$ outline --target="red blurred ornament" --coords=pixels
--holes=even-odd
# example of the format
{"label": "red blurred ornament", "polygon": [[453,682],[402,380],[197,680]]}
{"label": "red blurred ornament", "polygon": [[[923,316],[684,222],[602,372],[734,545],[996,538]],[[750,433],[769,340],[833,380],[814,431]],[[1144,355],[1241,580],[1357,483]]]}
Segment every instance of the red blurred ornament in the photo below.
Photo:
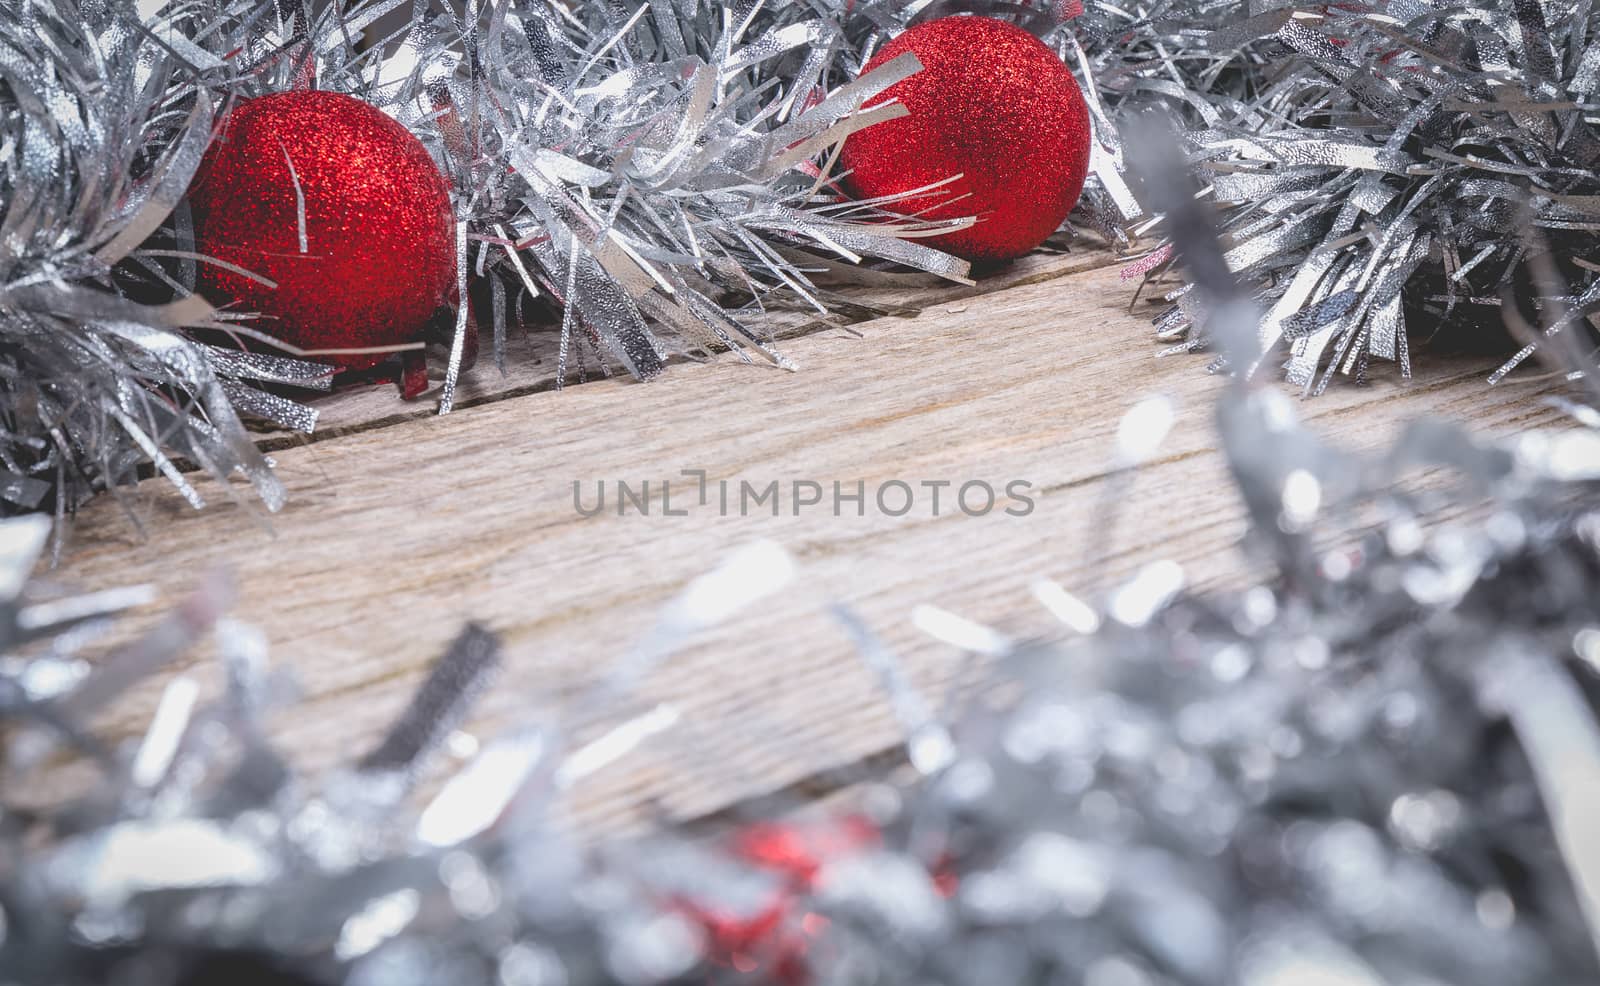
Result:
{"label": "red blurred ornament", "polygon": [[734,856],[763,869],[781,874],[796,889],[809,891],[819,870],[830,861],[877,847],[881,842],[881,832],[867,816],[852,813],[833,819],[816,821],[806,825],[772,822],[752,823],[735,832],[731,840],[731,851]]}
{"label": "red blurred ornament", "polygon": [[823,915],[807,910],[807,896],[813,891],[817,875],[829,863],[876,848],[882,843],[880,830],[867,817],[853,814],[834,819],[820,819],[808,823],[762,822],[750,824],[732,834],[726,847],[731,856],[778,878],[770,899],[740,915],[725,913],[684,899],[677,902],[687,916],[696,921],[706,938],[706,956],[713,965],[752,975],[757,981],[783,986],[808,986],[812,981],[809,952],[829,923]]}
{"label": "red blurred ornament", "polygon": [[[200,264],[199,289],[211,302],[266,316],[250,326],[299,348],[313,351],[391,346],[417,341],[438,307],[452,302],[455,288],[454,222],[447,182],[419,140],[397,122],[361,100],[334,92],[305,90],[244,100],[228,114],[203,160],[189,194],[194,213],[198,251],[271,280],[275,288],[214,264]],[[346,369],[367,368],[387,358],[386,354],[336,354],[317,357]]]}
{"label": "red blurred ornament", "polygon": [[1079,197],[1088,168],[1091,134],[1088,109],[1075,79],[1059,57],[1034,36],[1007,21],[960,14],[913,26],[890,42],[865,66],[864,73],[909,50],[923,63],[924,70],[886,90],[906,105],[911,115],[865,128],[848,137],[840,161],[852,172],[845,182],[858,197],[873,198],[909,192],[961,174],[961,178],[932,193],[888,206],[893,211],[936,219],[977,215],[974,227],[923,241],[971,260],[1003,260],[1023,255],[1038,246],[1061,225]]}

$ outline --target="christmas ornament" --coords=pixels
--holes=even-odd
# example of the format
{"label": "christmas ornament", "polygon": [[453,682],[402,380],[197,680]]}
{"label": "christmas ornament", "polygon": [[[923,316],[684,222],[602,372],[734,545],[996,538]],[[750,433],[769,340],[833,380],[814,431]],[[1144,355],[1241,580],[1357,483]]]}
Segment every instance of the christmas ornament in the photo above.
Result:
{"label": "christmas ornament", "polygon": [[448,185],[419,139],[373,106],[342,93],[303,89],[247,99],[226,115],[190,189],[198,252],[225,263],[201,265],[199,289],[212,303],[263,315],[250,325],[277,339],[353,370],[373,366],[389,354],[355,352],[361,349],[392,349],[415,342],[440,307],[449,304],[456,284],[454,223]]}
{"label": "christmas ornament", "polygon": [[923,71],[891,87],[886,94],[903,102],[910,115],[854,133],[845,143],[841,163],[850,172],[846,183],[863,200],[930,190],[889,205],[892,210],[930,219],[977,216],[974,226],[931,239],[930,244],[974,260],[1003,260],[1021,256],[1039,245],[1062,224],[1081,194],[1089,163],[1091,135],[1088,111],[1078,84],[1059,56],[1025,30],[998,19],[963,14],[914,25],[882,48],[866,66],[868,71],[910,51],[924,65]]}

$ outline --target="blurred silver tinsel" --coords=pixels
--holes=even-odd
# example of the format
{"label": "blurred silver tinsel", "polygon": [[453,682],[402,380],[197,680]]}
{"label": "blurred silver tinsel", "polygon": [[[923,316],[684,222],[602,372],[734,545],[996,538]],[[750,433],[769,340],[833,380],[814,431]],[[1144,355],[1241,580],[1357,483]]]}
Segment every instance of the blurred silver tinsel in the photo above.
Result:
{"label": "blurred silver tinsel", "polygon": [[[1260,337],[1269,357],[1284,359],[1287,379],[1309,393],[1321,392],[1336,372],[1363,379],[1374,360],[1394,362],[1409,377],[1415,340],[1481,349],[1485,332],[1497,343],[1507,321],[1534,323],[1541,335],[1572,334],[1593,345],[1591,316],[1600,306],[1595,230],[1600,229],[1600,138],[1593,101],[1600,86],[1600,15],[1587,3],[1490,0],[1466,5],[1410,0],[1344,4],[1161,1],[1123,6],[1091,1],[1079,26],[1100,91],[1123,109],[1160,105],[1186,121],[1189,153],[1205,177],[1205,197],[1222,208],[1230,268],[1247,278],[1263,305]],[[1195,350],[1212,342],[1198,326],[1193,296],[1180,290],[1169,295],[1176,305],[1158,320],[1158,337]],[[1165,271],[1173,253],[1161,246],[1130,269],[1130,274]],[[1536,340],[1530,331],[1521,350],[1490,380],[1497,381],[1532,353]]]}
{"label": "blurred silver tinsel", "polygon": [[[227,586],[212,582],[147,635],[90,664],[81,657],[91,629],[141,593],[64,598],[27,583],[48,524],[30,517],[0,525],[0,718],[6,722],[5,790],[41,783],[68,748],[94,759],[104,776],[89,797],[48,810],[0,812],[0,984],[170,986],[222,982],[391,986],[734,982],[801,984],[1055,983],[1242,986],[1577,986],[1600,977],[1600,413],[1574,402],[1572,426],[1488,443],[1447,422],[1418,420],[1385,451],[1359,455],[1328,446],[1297,423],[1287,397],[1240,384],[1223,395],[1217,423],[1249,519],[1254,578],[1238,591],[1191,592],[1177,564],[1153,558],[1134,578],[1090,599],[1040,581],[1035,594],[1064,623],[1063,641],[1019,644],[935,610],[916,615],[930,633],[1001,655],[987,683],[947,721],[907,689],[892,657],[847,610],[840,614],[904,720],[914,780],[868,788],[854,812],[600,842],[563,824],[564,792],[675,722],[676,710],[657,706],[576,749],[546,722],[491,739],[415,813],[415,780],[499,661],[495,638],[479,628],[463,633],[389,732],[359,761],[325,778],[303,778],[265,742],[261,714],[291,694],[267,667],[262,634],[223,617]],[[688,587],[636,652],[658,661],[698,628],[785,585],[794,565],[777,547],[756,545]],[[129,686],[192,648],[211,629],[228,692],[204,704],[187,674],[170,678],[148,731],[126,750],[103,744],[89,726]],[[1156,400],[1119,428],[1117,457],[1131,465],[1153,452],[1170,417]],[[1202,243],[1187,250],[1198,270],[1212,268]],[[1224,284],[1208,306],[1227,310]]]}

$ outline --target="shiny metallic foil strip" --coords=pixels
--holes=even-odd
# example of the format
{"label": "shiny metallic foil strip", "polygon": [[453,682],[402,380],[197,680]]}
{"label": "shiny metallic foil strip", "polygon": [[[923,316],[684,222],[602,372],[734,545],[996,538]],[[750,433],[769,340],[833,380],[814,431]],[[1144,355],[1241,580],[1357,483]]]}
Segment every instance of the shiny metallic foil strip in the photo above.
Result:
{"label": "shiny metallic foil strip", "polygon": [[[1592,104],[1600,69],[1597,15],[1591,6],[1496,0],[1464,6],[1408,0],[1352,5],[1217,2],[1091,3],[1076,23],[1099,89],[1120,116],[1159,111],[1183,121],[1188,155],[1223,220],[1231,267],[1251,284],[1262,311],[1259,332],[1270,363],[1306,394],[1321,393],[1337,374],[1363,380],[1378,362],[1396,363],[1401,376],[1411,375],[1412,340],[1478,350],[1498,344],[1511,309],[1533,326],[1522,349],[1489,379],[1496,383],[1551,337],[1563,333],[1591,346],[1599,286],[1594,265],[1600,137]],[[1180,306],[1158,319],[1162,338],[1183,338],[1185,350],[1208,348],[1212,342]],[[1157,264],[1150,273],[1165,276],[1171,265]]]}
{"label": "shiny metallic foil strip", "polygon": [[196,260],[182,197],[208,142],[230,79],[223,53],[232,42],[234,20],[195,5],[18,1],[0,14],[0,261],[0,472],[0,515],[45,509],[64,517],[97,492],[122,491],[146,475],[161,474],[195,507],[205,504],[194,477],[243,480],[269,511],[282,504],[285,492],[239,420],[244,412],[305,432],[314,427],[315,411],[262,385],[326,389],[329,369],[271,353],[246,356],[196,342],[195,330],[221,331],[225,324],[206,302],[190,294]]}

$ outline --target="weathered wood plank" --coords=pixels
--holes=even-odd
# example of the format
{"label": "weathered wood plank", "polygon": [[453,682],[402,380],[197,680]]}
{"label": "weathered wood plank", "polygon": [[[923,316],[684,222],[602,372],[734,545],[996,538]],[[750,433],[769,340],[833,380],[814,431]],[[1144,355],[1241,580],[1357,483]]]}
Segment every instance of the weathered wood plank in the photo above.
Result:
{"label": "weathered wood plank", "polygon": [[[279,470],[293,492],[290,507],[269,522],[228,504],[194,515],[157,488],[151,490],[152,543],[136,544],[118,513],[103,503],[82,516],[60,579],[92,587],[153,581],[169,596],[220,564],[236,568],[245,596],[238,615],[269,629],[276,659],[294,663],[308,698],[275,723],[275,735],[313,769],[351,759],[374,737],[464,618],[478,618],[505,635],[511,661],[473,726],[486,731],[531,718],[571,720],[573,698],[651,625],[657,609],[734,544],[769,537],[796,552],[805,573],[797,588],[707,635],[638,685],[634,707],[665,700],[682,708],[684,725],[578,791],[577,817],[597,826],[629,825],[654,811],[696,815],[894,745],[899,733],[874,685],[821,605],[846,600],[905,658],[912,679],[937,694],[960,668],[960,657],[920,636],[908,621],[912,606],[929,601],[1026,635],[1050,628],[1027,589],[1042,574],[1081,589],[1160,557],[1179,560],[1201,581],[1227,576],[1242,523],[1209,427],[1208,401],[1217,384],[1195,359],[1155,360],[1145,317],[1130,314],[1115,271],[1101,270],[926,309],[917,319],[886,319],[800,338],[787,348],[804,372],[791,374],[724,361],[685,367],[648,386],[617,381],[502,400],[445,418],[427,417],[278,453]],[[688,516],[661,516],[660,482],[700,468],[713,481],[909,482],[1030,481],[1037,505],[1029,516],[932,514],[926,499],[906,517],[808,510],[726,517],[675,489],[672,506]],[[1485,365],[1429,360],[1419,381],[1336,387],[1303,411],[1353,446],[1376,444],[1422,410],[1497,430],[1551,419],[1533,387],[1487,389]],[[1180,401],[1184,416],[1157,460],[1125,494],[1114,550],[1098,567],[1084,557],[1097,505],[1107,493],[1108,440],[1120,415],[1140,397],[1160,390]],[[578,515],[572,485],[651,481],[651,516]],[[111,728],[134,728],[127,709]]]}

